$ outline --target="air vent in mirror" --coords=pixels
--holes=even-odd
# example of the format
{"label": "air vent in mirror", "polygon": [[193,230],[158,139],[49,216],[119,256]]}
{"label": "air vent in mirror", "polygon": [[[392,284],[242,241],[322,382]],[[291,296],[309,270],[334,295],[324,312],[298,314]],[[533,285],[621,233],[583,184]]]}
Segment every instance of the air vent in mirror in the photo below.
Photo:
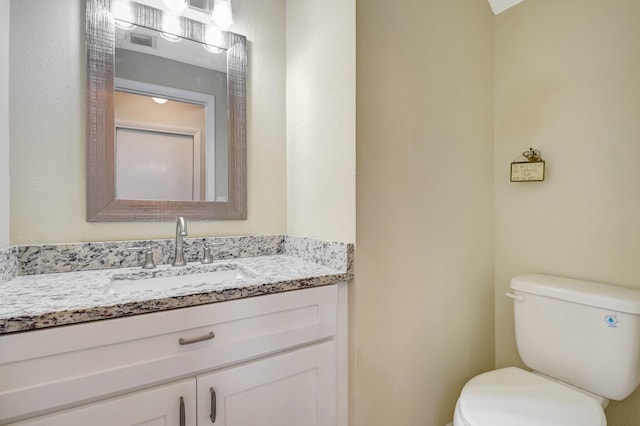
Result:
{"label": "air vent in mirror", "polygon": [[142,34],[130,33],[130,42],[131,44],[143,46],[153,48],[155,47],[154,38],[153,36],[147,35]]}

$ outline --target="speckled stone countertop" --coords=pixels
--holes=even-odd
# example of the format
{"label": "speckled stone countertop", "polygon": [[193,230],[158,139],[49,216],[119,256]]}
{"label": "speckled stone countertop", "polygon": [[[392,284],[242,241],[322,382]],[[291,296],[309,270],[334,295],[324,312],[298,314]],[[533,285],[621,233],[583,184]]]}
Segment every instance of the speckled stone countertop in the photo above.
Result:
{"label": "speckled stone countertop", "polygon": [[[161,311],[332,284],[353,279],[353,245],[321,242],[304,238],[282,236],[281,240],[270,251],[249,257],[235,257],[219,258],[207,266],[194,261],[184,267],[174,268],[168,265],[159,265],[156,269],[144,270],[138,266],[123,268],[80,270],[65,272],[32,271],[30,275],[18,275],[0,284],[0,334],[59,326]],[[196,279],[189,284],[176,287],[141,289],[118,289],[119,278],[154,277],[194,274],[189,277],[196,277],[199,272],[238,269],[241,273],[240,278],[228,278],[221,282],[213,283]],[[34,252],[33,248],[19,247],[19,253]],[[21,268],[30,267],[23,254],[21,258]],[[63,251],[67,251],[69,246],[63,246]],[[94,249],[97,243],[90,243]]]}

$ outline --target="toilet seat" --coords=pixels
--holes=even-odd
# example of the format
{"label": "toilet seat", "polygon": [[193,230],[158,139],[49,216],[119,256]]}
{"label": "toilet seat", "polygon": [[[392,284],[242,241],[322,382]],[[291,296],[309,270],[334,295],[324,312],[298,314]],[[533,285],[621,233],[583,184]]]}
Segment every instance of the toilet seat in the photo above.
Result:
{"label": "toilet seat", "polygon": [[510,367],[485,373],[471,379],[464,387],[457,403],[455,415],[455,426],[606,426],[606,419],[602,408],[598,401],[582,393],[563,385],[515,367]]}

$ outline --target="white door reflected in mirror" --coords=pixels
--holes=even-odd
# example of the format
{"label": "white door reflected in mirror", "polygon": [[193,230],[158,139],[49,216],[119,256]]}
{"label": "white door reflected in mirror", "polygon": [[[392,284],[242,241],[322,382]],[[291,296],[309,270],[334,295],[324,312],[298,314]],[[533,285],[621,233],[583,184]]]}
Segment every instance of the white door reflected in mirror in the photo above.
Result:
{"label": "white door reflected in mirror", "polygon": [[195,141],[195,135],[132,129],[121,127],[116,129],[116,198],[126,200],[141,200],[150,199],[186,201],[197,201],[203,199],[200,191],[202,178],[200,171],[200,143]]}

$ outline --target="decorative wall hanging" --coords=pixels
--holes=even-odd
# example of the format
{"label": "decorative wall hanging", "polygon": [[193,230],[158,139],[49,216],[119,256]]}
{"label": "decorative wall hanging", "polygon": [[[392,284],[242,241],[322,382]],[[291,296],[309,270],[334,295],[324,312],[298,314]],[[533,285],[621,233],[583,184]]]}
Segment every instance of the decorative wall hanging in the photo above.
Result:
{"label": "decorative wall hanging", "polygon": [[[541,159],[541,151],[531,148],[529,150],[522,153],[522,155],[517,157],[511,164],[510,182],[530,182],[543,181],[545,173],[545,161]],[[522,158],[526,161],[517,161]]]}

